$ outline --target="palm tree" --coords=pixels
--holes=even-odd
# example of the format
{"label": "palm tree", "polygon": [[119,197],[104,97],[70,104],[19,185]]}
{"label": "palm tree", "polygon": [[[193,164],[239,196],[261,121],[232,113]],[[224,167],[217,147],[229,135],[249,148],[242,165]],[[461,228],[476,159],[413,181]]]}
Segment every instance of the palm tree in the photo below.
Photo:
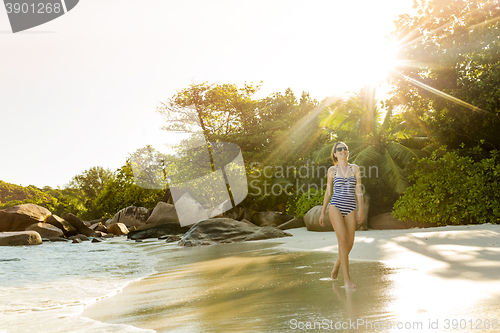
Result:
{"label": "palm tree", "polygon": [[351,153],[350,160],[366,170],[375,167],[379,170],[382,181],[391,189],[400,195],[408,185],[407,178],[404,173],[404,166],[414,158],[418,158],[426,155],[425,147],[428,141],[426,136],[417,136],[415,129],[410,129],[407,123],[394,116],[392,108],[387,111],[382,122],[380,120],[382,115],[375,99],[373,89],[365,88],[357,94],[352,95],[347,99],[338,98],[334,103],[324,109],[320,115],[320,126],[330,131],[332,140],[321,149],[315,152],[315,159],[319,161],[329,157],[334,144],[338,141],[344,141],[349,147]]}

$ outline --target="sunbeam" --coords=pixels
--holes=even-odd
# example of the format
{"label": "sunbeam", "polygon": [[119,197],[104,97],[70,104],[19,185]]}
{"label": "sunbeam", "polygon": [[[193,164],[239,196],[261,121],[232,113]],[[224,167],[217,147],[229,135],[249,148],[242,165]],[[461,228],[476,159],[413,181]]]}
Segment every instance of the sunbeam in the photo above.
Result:
{"label": "sunbeam", "polygon": [[[312,121],[316,118],[318,114],[328,106],[335,102],[339,98],[335,97],[330,97],[326,99],[298,121],[287,131],[285,137],[288,139],[281,140],[279,144],[274,151],[264,162],[264,164],[268,164],[273,159],[278,159],[285,154],[293,153],[289,141],[301,136],[302,130]],[[300,146],[301,149],[306,149],[316,142],[317,139],[321,132],[321,129],[318,129],[312,137],[305,139],[307,140],[304,145]],[[295,149],[299,148],[297,145]]]}
{"label": "sunbeam", "polygon": [[486,111],[482,109],[464,101],[448,94],[416,80],[403,74],[394,71],[394,74],[416,86],[424,89],[446,99],[450,101],[470,109],[477,112],[481,112],[498,118],[499,116]]}

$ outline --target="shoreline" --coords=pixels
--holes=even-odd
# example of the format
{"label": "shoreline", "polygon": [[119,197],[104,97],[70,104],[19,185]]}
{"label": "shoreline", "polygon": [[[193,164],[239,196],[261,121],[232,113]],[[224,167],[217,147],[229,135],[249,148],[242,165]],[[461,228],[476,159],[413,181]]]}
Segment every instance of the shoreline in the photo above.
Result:
{"label": "shoreline", "polygon": [[[334,281],[326,279],[334,262],[337,248],[335,232],[310,232],[303,228],[287,230],[293,237],[187,248],[156,241],[140,243],[150,255],[161,258],[155,266],[156,273],[142,280],[129,284],[120,292],[85,309],[80,316],[111,324],[129,324],[141,329],[152,329],[158,332],[173,331],[196,331],[195,326],[207,320],[216,329],[220,325],[235,325],[241,328],[242,323],[253,322],[254,318],[272,323],[269,329],[274,332],[276,326],[285,328],[292,315],[296,315],[299,321],[306,320],[317,313],[294,309],[296,298],[304,298],[309,307],[341,301],[342,305],[336,311],[344,319],[352,312],[364,320],[398,320],[417,321],[424,324],[449,318],[500,320],[498,316],[500,293],[500,282],[497,275],[500,270],[500,226],[491,224],[451,226],[420,229],[378,230],[358,231],[350,257],[353,262],[351,276],[358,288],[353,300],[343,288],[343,278]],[[274,302],[281,288],[292,293],[280,300],[293,307],[281,313],[279,319],[271,319],[265,304]],[[365,304],[370,293],[382,306],[379,314],[366,312]],[[315,297],[325,294],[326,300],[311,298],[310,286],[324,290]],[[242,304],[255,316],[248,318],[239,310]],[[446,332],[441,325],[437,330],[433,328],[430,332]],[[260,257],[262,252],[271,251],[271,256]],[[312,258],[301,262],[295,257]],[[299,280],[291,287],[290,278]],[[295,267],[280,267],[286,263]],[[332,295],[332,285],[336,290]]]}
{"label": "shoreline", "polygon": [[[481,272],[491,279],[497,279],[499,275],[494,275],[483,270],[490,265],[500,270],[500,224],[485,224],[403,229],[379,230],[356,231],[354,245],[349,256],[350,260],[362,260],[377,261],[392,265],[408,266],[410,261],[412,267],[417,266],[429,271],[460,261],[462,268],[469,267]],[[279,242],[278,248],[293,251],[317,251],[337,253],[337,240],[334,232],[317,232],[309,231],[304,227],[300,228],[285,230],[293,235],[292,237],[265,240],[261,242]],[[489,251],[490,255],[479,259],[479,251]],[[478,255],[464,254],[464,246]],[[482,259],[483,265],[472,263]],[[455,260],[454,255],[459,256],[461,260]],[[455,267],[458,271],[460,267]]]}

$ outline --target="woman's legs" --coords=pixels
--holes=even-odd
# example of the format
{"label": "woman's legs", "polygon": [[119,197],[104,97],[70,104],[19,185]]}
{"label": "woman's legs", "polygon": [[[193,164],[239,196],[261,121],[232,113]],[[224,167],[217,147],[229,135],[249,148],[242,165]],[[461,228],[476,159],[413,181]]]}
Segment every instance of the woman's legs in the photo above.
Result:
{"label": "woman's legs", "polygon": [[[345,217],[343,218],[345,223],[347,235],[348,247],[348,252],[349,254],[353,246],[355,233],[355,211],[350,213]],[[332,274],[332,279],[336,279],[337,278],[339,269],[341,264],[340,261],[340,257],[339,257],[336,262],[332,271],[331,276]],[[350,221],[352,216],[353,220],[354,221]]]}
{"label": "woman's legs", "polygon": [[348,256],[353,246],[355,233],[355,211],[351,212],[347,216],[343,217],[338,208],[330,204],[329,209],[329,217],[336,234],[338,243],[339,258],[335,264],[331,274],[333,279],[337,278],[339,268],[342,264],[345,286],[347,288],[356,288],[356,286],[350,281]]}

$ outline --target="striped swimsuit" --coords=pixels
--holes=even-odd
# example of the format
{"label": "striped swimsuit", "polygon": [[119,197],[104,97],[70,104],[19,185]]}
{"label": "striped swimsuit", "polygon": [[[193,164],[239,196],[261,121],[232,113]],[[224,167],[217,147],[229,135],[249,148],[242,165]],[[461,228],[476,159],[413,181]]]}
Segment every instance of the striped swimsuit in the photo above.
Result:
{"label": "striped swimsuit", "polygon": [[333,182],[333,192],[330,204],[338,208],[344,217],[356,209],[355,191],[356,183],[356,179],[352,168],[349,163],[349,167],[353,175],[347,178],[337,176],[337,168],[336,166],[335,176]]}

